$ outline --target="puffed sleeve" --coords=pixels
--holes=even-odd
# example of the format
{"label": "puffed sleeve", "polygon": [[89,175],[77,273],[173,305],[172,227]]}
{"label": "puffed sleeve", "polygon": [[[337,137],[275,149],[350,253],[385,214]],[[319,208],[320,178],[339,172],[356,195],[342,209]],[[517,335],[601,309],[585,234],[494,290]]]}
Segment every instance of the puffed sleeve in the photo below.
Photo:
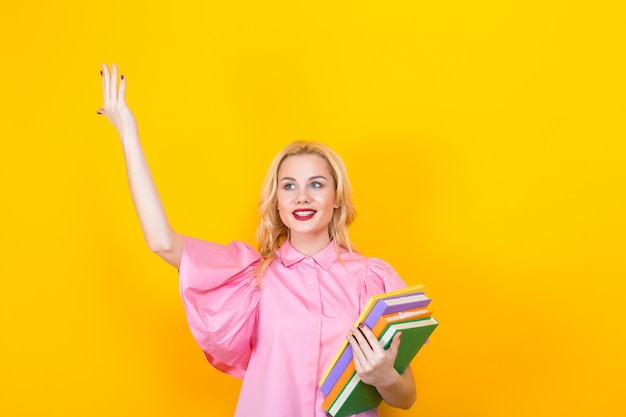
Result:
{"label": "puffed sleeve", "polygon": [[407,287],[406,283],[398,275],[391,265],[380,259],[376,258],[369,258],[364,285],[364,291],[361,292],[361,298],[360,296],[361,305],[365,305],[371,296],[400,289]]}
{"label": "puffed sleeve", "polygon": [[184,307],[191,332],[212,365],[219,370],[236,377],[243,378],[250,357],[252,344],[256,326],[256,313],[259,300],[259,291],[256,278],[253,277],[254,268],[263,260],[257,251],[243,242],[232,242],[226,246],[185,236],[183,253],[179,270],[180,289]]}

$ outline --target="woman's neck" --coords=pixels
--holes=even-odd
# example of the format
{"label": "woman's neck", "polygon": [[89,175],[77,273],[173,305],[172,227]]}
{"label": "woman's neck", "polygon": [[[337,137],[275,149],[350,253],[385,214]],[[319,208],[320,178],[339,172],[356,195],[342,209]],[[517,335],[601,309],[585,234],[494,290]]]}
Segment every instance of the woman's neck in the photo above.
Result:
{"label": "woman's neck", "polygon": [[307,256],[311,256],[314,255],[322,250],[327,247],[331,240],[327,233],[317,237],[313,237],[306,235],[303,236],[299,235],[294,235],[292,234],[289,239],[291,246],[299,252]]}

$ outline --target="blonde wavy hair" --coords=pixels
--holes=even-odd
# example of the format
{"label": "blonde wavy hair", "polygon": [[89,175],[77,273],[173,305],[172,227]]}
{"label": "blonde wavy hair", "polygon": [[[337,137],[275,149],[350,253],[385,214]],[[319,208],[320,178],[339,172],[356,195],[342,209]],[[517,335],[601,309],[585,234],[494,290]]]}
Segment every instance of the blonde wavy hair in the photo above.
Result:
{"label": "blonde wavy hair", "polygon": [[256,238],[260,253],[264,260],[255,271],[259,284],[262,275],[274,258],[274,253],[289,237],[289,230],[280,219],[277,200],[278,172],[283,161],[291,156],[312,154],[322,157],[327,163],[335,184],[335,201],[339,206],[334,212],[328,230],[330,237],[333,241],[338,254],[340,246],[352,252],[355,250],[348,235],[348,227],[354,221],[356,214],[352,198],[352,190],[344,163],[340,157],[329,147],[319,142],[296,141],[288,145],[275,156],[269,168],[261,188],[259,207],[260,222],[256,232]]}

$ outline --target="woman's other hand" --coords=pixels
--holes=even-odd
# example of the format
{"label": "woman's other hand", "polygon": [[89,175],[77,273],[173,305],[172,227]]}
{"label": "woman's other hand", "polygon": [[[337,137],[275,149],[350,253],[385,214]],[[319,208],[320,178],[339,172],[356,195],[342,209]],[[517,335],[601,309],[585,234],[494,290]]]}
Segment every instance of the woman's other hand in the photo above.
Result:
{"label": "woman's other hand", "polygon": [[351,329],[348,339],[353,351],[355,369],[362,382],[375,386],[387,404],[395,408],[409,409],[416,400],[415,381],[410,366],[406,368],[402,374],[398,373],[394,367],[400,344],[401,332],[396,333],[389,347],[386,351],[376,337],[367,326],[361,324],[358,329]]}
{"label": "woman's other hand", "polygon": [[375,386],[385,386],[393,384],[399,378],[399,373],[395,370],[394,365],[400,342],[401,332],[395,335],[389,348],[385,350],[378,340],[367,326],[361,324],[358,329],[351,329],[351,333],[348,337],[350,343],[352,347],[356,371],[361,381],[367,384]]}
{"label": "woman's other hand", "polygon": [[110,72],[108,65],[103,63],[101,73],[103,92],[103,108],[98,109],[97,113],[106,116],[111,122],[117,130],[122,141],[130,135],[138,136],[138,127],[134,116],[127,104],[125,99],[126,89],[126,77],[121,75],[118,89],[118,70],[116,64],[113,64]]}

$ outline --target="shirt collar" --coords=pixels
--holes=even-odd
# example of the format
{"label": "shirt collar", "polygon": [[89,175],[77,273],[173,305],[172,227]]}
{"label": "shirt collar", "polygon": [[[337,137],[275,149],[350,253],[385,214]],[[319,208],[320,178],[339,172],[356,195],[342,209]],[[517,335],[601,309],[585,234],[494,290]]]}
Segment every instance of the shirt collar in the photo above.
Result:
{"label": "shirt collar", "polygon": [[309,258],[314,259],[316,263],[326,270],[338,259],[338,253],[335,247],[334,241],[331,240],[327,247],[326,247],[312,256],[308,256],[303,254],[298,251],[290,244],[289,240],[286,240],[277,251],[278,256],[285,267],[289,267],[305,259]]}

